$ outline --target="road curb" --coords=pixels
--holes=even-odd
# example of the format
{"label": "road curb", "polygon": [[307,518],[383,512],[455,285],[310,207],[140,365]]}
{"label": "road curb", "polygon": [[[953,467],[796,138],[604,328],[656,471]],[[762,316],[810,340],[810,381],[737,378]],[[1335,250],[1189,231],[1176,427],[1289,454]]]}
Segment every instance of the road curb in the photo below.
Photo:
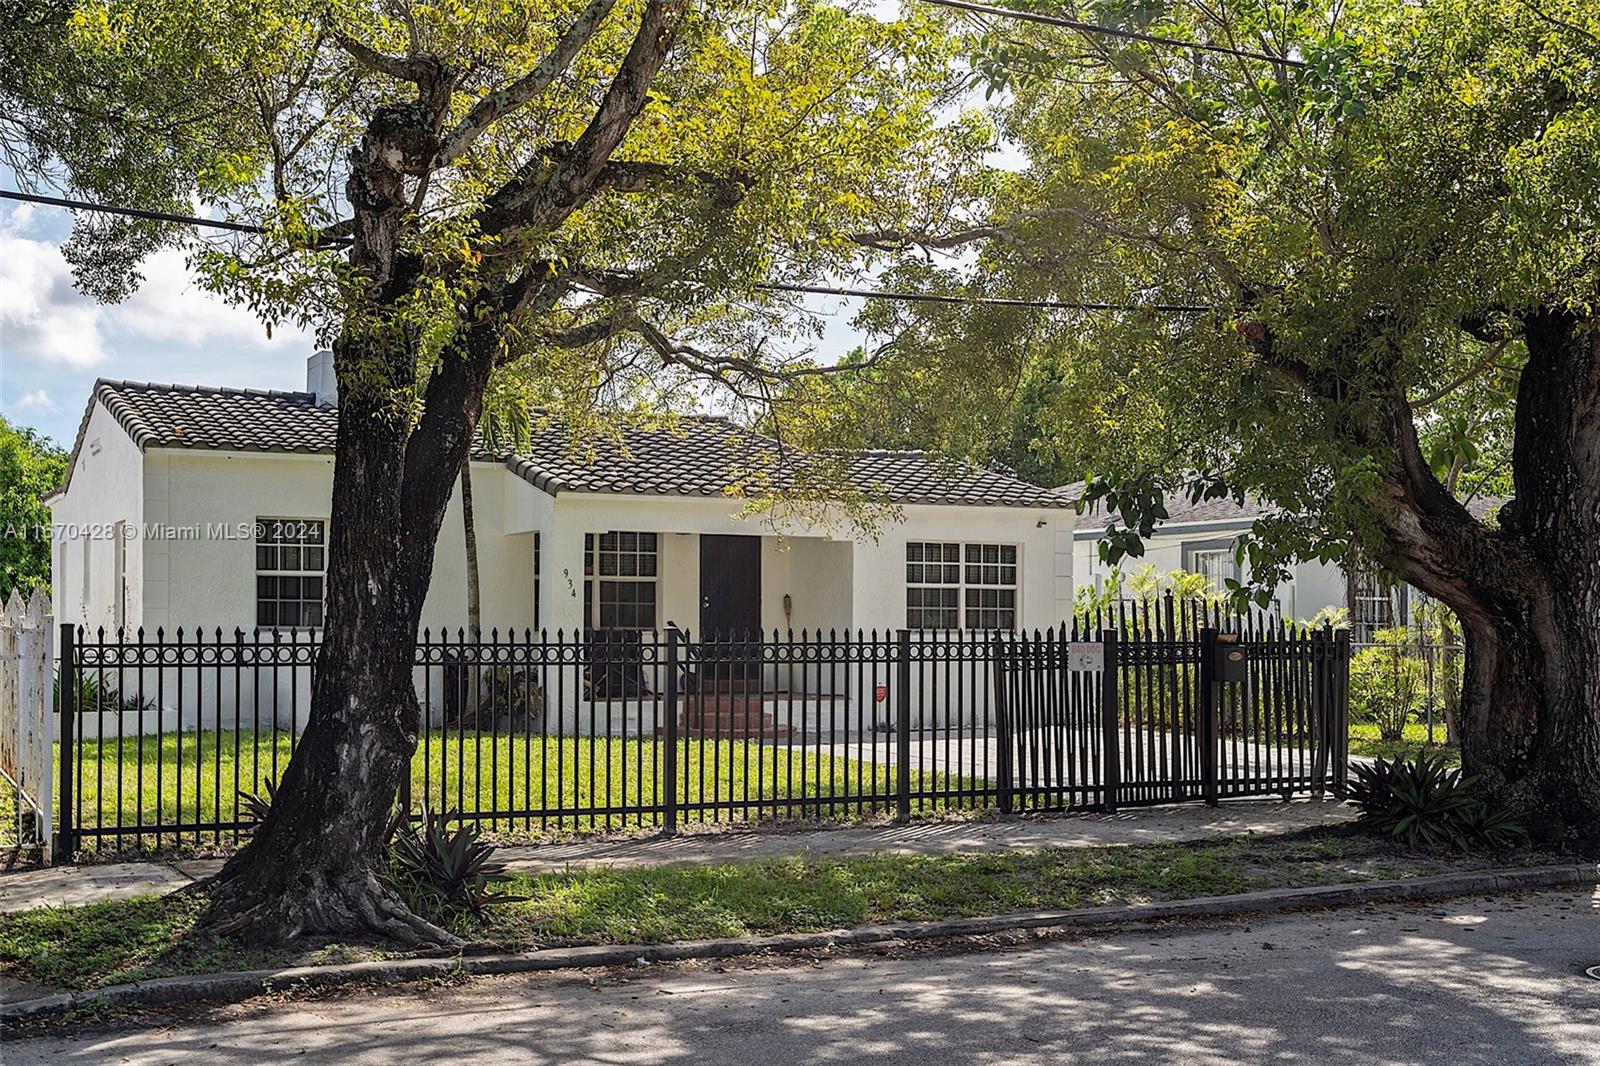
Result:
{"label": "road curb", "polygon": [[524,953],[420,958],[167,977],[74,993],[61,993],[0,1006],[0,1022],[42,1018],[80,1010],[163,1006],[201,1001],[231,1002],[277,991],[324,988],[357,983],[389,984],[464,975],[488,975],[590,968],[858,947],[901,941],[951,939],[1008,932],[1108,928],[1174,919],[1220,917],[1344,906],[1376,901],[1428,899],[1522,891],[1579,884],[1600,884],[1600,864],[1580,863],[1554,866],[1492,870],[1337,885],[1268,890],[1160,903],[869,925],[844,930],[652,944],[610,945],[546,949]]}

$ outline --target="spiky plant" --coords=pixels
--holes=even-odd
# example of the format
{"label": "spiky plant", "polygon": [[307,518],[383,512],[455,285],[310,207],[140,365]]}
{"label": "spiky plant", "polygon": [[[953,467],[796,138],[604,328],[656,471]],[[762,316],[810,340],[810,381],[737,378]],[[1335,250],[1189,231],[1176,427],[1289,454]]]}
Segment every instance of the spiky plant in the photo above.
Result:
{"label": "spiky plant", "polygon": [[523,899],[493,890],[490,885],[503,874],[504,866],[493,858],[495,847],[482,839],[479,826],[447,812],[434,814],[424,805],[419,825],[412,825],[408,819],[401,818],[393,837],[389,867],[389,880],[422,912],[441,916],[466,911],[481,919],[486,908]]}

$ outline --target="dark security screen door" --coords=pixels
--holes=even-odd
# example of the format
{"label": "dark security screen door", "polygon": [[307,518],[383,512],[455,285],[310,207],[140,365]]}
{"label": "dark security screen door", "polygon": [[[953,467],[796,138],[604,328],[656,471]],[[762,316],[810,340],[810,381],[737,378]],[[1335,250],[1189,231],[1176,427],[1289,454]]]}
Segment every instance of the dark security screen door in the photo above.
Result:
{"label": "dark security screen door", "polygon": [[741,638],[748,632],[753,639],[760,635],[760,538],[756,536],[724,535],[701,535],[700,540],[700,584],[701,588],[700,637],[704,640],[737,636]]}

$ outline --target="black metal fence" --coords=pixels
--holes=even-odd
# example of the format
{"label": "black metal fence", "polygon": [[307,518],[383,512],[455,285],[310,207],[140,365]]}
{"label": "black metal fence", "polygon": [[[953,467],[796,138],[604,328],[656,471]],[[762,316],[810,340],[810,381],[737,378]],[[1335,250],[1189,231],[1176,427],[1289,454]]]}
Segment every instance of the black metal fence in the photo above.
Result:
{"label": "black metal fence", "polygon": [[[413,673],[423,724],[400,802],[415,815],[424,807],[479,822],[498,838],[535,840],[575,833],[739,820],[898,817],[956,809],[1061,810],[1318,790],[1343,784],[1347,650],[1333,632],[1296,633],[1275,622],[1221,616],[1170,602],[1163,608],[1076,621],[1033,633],[869,631],[746,634],[697,640],[680,631],[492,634],[486,639],[427,634],[418,645]],[[308,632],[93,634],[62,627],[58,689],[58,853],[226,846],[246,837],[307,724],[316,641]]]}

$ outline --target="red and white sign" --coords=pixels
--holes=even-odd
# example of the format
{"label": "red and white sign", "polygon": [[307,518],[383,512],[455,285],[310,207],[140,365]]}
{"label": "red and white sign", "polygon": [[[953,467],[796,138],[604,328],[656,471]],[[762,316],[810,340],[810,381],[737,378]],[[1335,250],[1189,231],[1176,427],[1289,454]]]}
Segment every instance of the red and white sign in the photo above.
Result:
{"label": "red and white sign", "polygon": [[1099,671],[1104,669],[1104,645],[1100,642],[1068,642],[1068,668],[1072,671]]}

